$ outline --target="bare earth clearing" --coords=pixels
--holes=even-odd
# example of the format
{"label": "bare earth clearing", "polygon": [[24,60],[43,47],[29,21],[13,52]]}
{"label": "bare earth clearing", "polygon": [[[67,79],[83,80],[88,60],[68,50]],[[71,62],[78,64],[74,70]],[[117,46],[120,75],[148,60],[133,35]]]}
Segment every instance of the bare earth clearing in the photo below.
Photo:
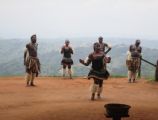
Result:
{"label": "bare earth clearing", "polygon": [[35,82],[37,86],[35,87],[25,87],[25,82],[23,77],[0,77],[0,120],[111,120],[111,118],[106,118],[104,115],[105,111],[104,108],[104,104],[111,103],[122,103],[130,105],[132,107],[129,112],[130,116],[129,118],[124,118],[121,120],[158,120],[158,83],[152,83],[142,79],[137,82],[138,83],[134,83],[128,84],[126,78],[111,78],[104,82],[104,90],[102,95],[102,99],[94,101],[90,101],[90,94],[89,87],[91,84],[92,80],[88,80],[83,78],[74,78],[73,80],[65,79],[58,77],[41,77],[37,78]]}

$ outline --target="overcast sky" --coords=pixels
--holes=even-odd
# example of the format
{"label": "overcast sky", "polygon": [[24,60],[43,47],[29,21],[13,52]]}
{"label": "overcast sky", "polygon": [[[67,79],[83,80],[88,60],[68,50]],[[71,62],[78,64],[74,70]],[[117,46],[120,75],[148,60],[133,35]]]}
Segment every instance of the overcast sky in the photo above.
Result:
{"label": "overcast sky", "polygon": [[63,37],[67,38],[72,37],[94,37],[98,36],[109,37],[129,37],[127,38],[133,37],[147,39],[158,39],[158,0],[0,0],[0,38],[28,38],[31,34],[35,33],[41,38],[58,38]]}

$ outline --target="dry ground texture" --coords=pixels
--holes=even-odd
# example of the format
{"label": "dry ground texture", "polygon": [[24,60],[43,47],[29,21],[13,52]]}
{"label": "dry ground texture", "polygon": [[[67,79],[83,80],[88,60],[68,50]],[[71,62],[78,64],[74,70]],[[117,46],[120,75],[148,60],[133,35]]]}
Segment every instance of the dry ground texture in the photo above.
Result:
{"label": "dry ground texture", "polygon": [[139,80],[137,83],[133,83],[129,84],[126,78],[111,78],[104,82],[104,88],[102,96],[102,99],[94,101],[90,101],[90,94],[89,87],[93,81],[82,78],[75,78],[72,80],[68,79],[64,79],[60,77],[41,77],[37,78],[35,82],[37,86],[35,87],[25,87],[25,82],[23,77],[0,77],[0,120],[111,120],[111,118],[106,118],[104,115],[105,111],[104,108],[104,104],[113,103],[122,103],[127,104],[131,106],[131,108],[129,112],[130,116],[129,118],[124,118],[121,120],[158,120],[158,83],[154,83],[148,82],[143,79]]}

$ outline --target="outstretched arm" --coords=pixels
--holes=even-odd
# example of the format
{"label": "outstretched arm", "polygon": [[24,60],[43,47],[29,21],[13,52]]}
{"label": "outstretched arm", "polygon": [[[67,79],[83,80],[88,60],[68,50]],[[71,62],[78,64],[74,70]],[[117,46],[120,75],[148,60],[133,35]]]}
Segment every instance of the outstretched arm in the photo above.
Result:
{"label": "outstretched arm", "polygon": [[79,62],[84,65],[87,66],[91,63],[91,60],[89,59],[85,62],[84,60],[80,59],[79,58]]}
{"label": "outstretched arm", "polygon": [[85,61],[81,59],[79,59],[79,62],[84,65],[87,66],[92,62],[92,54],[91,54],[86,58],[89,58]]}

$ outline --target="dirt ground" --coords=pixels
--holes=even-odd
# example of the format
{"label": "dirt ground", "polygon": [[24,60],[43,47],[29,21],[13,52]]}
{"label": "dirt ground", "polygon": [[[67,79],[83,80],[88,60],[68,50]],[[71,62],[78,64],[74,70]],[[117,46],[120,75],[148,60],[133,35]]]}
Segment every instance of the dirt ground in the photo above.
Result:
{"label": "dirt ground", "polygon": [[131,106],[129,113],[130,117],[128,118],[122,118],[122,120],[158,120],[158,83],[154,83],[148,82],[143,79],[137,81],[139,82],[128,84],[126,78],[111,78],[104,82],[104,88],[101,100],[90,101],[90,93],[89,88],[93,80],[89,80],[82,78],[74,78],[73,80],[60,78],[61,77],[41,77],[37,78],[35,82],[37,86],[35,87],[26,87],[25,82],[23,77],[0,77],[0,120],[111,120],[111,118],[106,118],[104,115],[105,112],[104,105],[110,103],[120,103],[127,104]]}

